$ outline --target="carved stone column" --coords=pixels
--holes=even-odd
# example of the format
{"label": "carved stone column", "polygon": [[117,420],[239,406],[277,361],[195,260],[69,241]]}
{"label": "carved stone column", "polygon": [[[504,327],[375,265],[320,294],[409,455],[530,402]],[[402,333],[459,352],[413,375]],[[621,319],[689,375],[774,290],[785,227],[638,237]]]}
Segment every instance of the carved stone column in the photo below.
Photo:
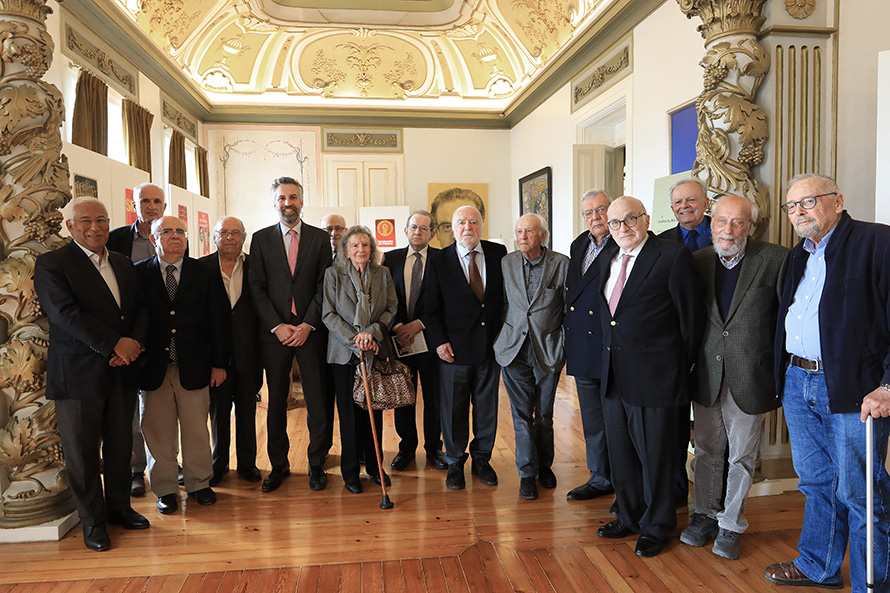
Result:
{"label": "carved stone column", "polygon": [[56,87],[41,80],[53,57],[53,42],[44,25],[50,11],[43,0],[0,0],[0,529],[42,524],[70,513],[73,505],[65,474],[53,403],[45,399],[45,354],[48,341],[47,322],[34,292],[32,276],[36,257],[64,243],[59,233],[63,216],[59,210],[70,198],[67,160],[62,154],[60,128],[64,115],[62,94]]}
{"label": "carved stone column", "polygon": [[755,180],[753,171],[764,159],[763,147],[768,137],[767,113],[757,104],[757,94],[770,65],[769,55],[756,40],[765,19],[760,12],[766,0],[677,0],[681,9],[689,18],[700,17],[703,23],[697,28],[705,40],[706,54],[700,63],[704,70],[704,88],[696,102],[699,136],[696,146],[697,156],[692,174],[703,179],[710,190],[719,194],[733,193],[747,197],[757,203],[763,217],[762,228],[770,214],[769,191]]}

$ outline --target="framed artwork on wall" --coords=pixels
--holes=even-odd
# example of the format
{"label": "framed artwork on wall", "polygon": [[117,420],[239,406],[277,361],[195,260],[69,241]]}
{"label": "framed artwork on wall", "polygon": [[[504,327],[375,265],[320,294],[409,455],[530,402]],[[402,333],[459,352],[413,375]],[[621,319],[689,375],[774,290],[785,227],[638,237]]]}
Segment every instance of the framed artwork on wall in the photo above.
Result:
{"label": "framed artwork on wall", "polygon": [[545,167],[524,177],[519,180],[520,208],[520,216],[527,214],[539,214],[546,220],[548,236],[547,247],[552,247],[552,197],[552,167]]}
{"label": "framed artwork on wall", "polygon": [[696,144],[698,136],[698,124],[696,107],[694,101],[669,113],[670,121],[670,142],[671,148],[670,161],[671,175],[693,169],[695,159],[697,155],[696,150]]}

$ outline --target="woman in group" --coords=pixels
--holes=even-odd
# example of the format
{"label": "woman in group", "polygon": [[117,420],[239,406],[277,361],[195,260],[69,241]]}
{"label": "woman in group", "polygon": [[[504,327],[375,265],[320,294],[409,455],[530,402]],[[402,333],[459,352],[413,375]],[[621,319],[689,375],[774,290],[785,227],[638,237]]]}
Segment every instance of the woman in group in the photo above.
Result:
{"label": "woman in group", "polygon": [[[353,386],[361,350],[370,370],[375,355],[384,356],[392,351],[389,341],[389,331],[397,311],[397,296],[388,268],[379,264],[378,249],[370,230],[363,226],[353,226],[345,232],[338,247],[334,265],[326,270],[324,284],[323,320],[329,331],[327,362],[331,365],[339,420],[341,443],[341,471],[347,490],[356,494],[363,491],[359,476],[358,450],[363,450],[367,474],[379,485],[380,477],[368,413],[353,402]],[[378,437],[378,442],[382,442],[382,413],[377,410],[374,414]],[[383,476],[389,486],[389,478],[384,472]]]}

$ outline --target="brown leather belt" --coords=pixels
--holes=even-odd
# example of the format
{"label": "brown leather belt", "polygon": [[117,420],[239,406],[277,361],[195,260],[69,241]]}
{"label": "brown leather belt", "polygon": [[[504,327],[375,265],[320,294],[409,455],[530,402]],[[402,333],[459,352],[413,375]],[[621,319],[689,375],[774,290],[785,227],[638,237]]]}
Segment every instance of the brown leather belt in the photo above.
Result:
{"label": "brown leather belt", "polygon": [[799,357],[795,355],[791,355],[791,365],[810,371],[822,371],[824,368],[823,362],[819,360],[813,360]]}

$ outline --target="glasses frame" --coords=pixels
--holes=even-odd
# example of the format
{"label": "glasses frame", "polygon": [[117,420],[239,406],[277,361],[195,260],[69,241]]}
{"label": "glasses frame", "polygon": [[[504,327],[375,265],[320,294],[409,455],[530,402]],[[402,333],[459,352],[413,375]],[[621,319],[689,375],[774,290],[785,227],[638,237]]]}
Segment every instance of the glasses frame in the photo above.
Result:
{"label": "glasses frame", "polygon": [[[799,207],[803,210],[810,210],[814,208],[818,202],[818,198],[819,198],[831,195],[837,196],[839,192],[827,192],[827,193],[811,196],[807,196],[797,201],[787,202],[780,205],[781,210],[787,215],[789,215]],[[812,199],[812,204],[808,206],[804,203]]]}
{"label": "glasses frame", "polygon": [[619,230],[622,223],[628,228],[632,228],[636,226],[637,222],[640,218],[644,216],[648,216],[648,213],[641,213],[643,214],[626,216],[624,219],[618,220],[613,219],[607,222],[608,227],[612,230]]}

